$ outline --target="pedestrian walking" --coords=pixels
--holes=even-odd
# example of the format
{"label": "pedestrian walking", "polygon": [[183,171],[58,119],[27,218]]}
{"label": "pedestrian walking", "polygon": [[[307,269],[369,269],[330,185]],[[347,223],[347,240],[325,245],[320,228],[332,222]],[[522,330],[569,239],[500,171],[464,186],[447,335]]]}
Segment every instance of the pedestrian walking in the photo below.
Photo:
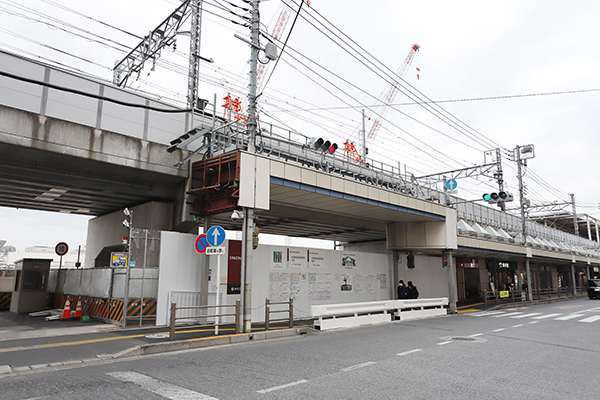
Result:
{"label": "pedestrian walking", "polygon": [[408,298],[411,299],[417,299],[419,295],[419,293],[416,286],[413,285],[412,281],[408,281],[407,287],[408,293]]}
{"label": "pedestrian walking", "polygon": [[398,299],[407,299],[408,297],[408,289],[403,280],[399,280],[399,285],[397,289],[398,295]]}

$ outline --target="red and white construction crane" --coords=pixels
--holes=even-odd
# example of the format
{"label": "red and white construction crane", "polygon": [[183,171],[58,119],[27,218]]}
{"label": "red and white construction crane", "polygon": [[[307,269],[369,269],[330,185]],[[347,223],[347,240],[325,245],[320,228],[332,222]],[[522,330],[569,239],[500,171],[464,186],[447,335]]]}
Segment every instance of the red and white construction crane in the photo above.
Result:
{"label": "red and white construction crane", "polygon": [[[377,108],[373,118],[377,117],[370,129],[368,136],[369,139],[373,140],[377,133],[385,116],[399,89],[400,85],[400,79],[394,81],[387,91],[385,97]],[[417,43],[414,43],[404,61],[396,73],[399,78],[404,78],[416,54],[420,47]]]}

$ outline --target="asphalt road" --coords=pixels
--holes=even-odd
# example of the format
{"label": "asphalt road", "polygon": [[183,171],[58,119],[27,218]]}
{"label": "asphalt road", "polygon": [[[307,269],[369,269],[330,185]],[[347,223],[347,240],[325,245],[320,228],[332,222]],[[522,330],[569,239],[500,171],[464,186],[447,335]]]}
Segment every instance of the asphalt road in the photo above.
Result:
{"label": "asphalt road", "polygon": [[580,299],[517,309],[466,314],[317,333],[308,335],[115,360],[0,375],[0,398],[5,399],[165,399],[403,399],[597,399],[598,360],[600,356],[600,301]]}

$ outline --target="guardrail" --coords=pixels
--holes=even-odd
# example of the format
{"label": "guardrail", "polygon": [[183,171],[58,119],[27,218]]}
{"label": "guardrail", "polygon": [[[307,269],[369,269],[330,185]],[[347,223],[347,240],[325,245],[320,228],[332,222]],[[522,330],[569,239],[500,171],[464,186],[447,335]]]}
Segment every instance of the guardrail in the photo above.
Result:
{"label": "guardrail", "polygon": [[[202,326],[215,326],[215,334],[218,334],[218,326],[223,325],[221,317],[231,316],[235,316],[235,323],[236,331],[238,331],[240,320],[240,301],[238,298],[235,305],[218,305],[196,306],[177,307],[176,303],[172,302],[171,306],[170,323],[170,334],[169,336],[170,340],[174,340],[176,320],[205,319],[215,317],[215,323],[213,324],[205,323],[207,324],[187,325],[185,327]],[[230,308],[235,306],[235,313],[219,313],[208,315],[204,314],[193,316],[189,315],[178,317],[176,315],[178,310],[207,310],[213,308],[217,308],[218,311],[222,308]]]}
{"label": "guardrail", "polygon": [[353,327],[363,325],[387,322],[391,322],[393,316],[403,320],[421,318],[438,315],[445,315],[447,312],[444,306],[448,305],[448,298],[426,298],[427,299],[391,300],[369,302],[317,305],[311,306],[311,316],[318,319],[313,322],[315,327],[322,330]]}
{"label": "guardrail", "polygon": [[[541,288],[537,287],[532,290],[532,299],[535,301],[539,301],[546,300],[550,301],[554,299],[558,300],[560,299],[577,297],[586,293],[585,287],[576,287],[576,293],[573,287],[549,288]],[[528,301],[527,290],[519,291],[514,290],[510,291],[496,291],[494,292],[485,290],[483,295],[486,308],[490,304],[498,304],[524,302]]]}
{"label": "guardrail", "polygon": [[[271,302],[269,298],[266,298],[265,309],[265,330],[269,330],[270,323],[272,322],[289,321],[289,328],[293,328],[293,298],[290,297],[288,302]],[[274,313],[282,313],[287,311],[288,315],[288,318],[271,319],[270,315]],[[272,305],[288,305],[288,309],[276,310],[271,310]]]}

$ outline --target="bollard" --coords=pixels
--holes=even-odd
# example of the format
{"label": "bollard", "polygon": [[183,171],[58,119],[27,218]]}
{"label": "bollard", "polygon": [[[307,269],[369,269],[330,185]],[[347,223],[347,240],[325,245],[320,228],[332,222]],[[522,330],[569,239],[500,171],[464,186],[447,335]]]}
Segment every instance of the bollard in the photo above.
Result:
{"label": "bollard", "polygon": [[289,299],[289,328],[293,328],[293,299],[291,296]]}
{"label": "bollard", "polygon": [[170,334],[169,336],[170,340],[174,340],[175,329],[176,309],[176,303],[172,301],[171,307],[170,326]]}
{"label": "bollard", "polygon": [[270,299],[268,298],[266,298],[265,311],[265,330],[267,331],[269,330],[269,326],[270,308]]}
{"label": "bollard", "polygon": [[240,320],[241,322],[240,313],[240,298],[236,299],[235,310],[235,321],[236,333],[241,333],[241,327]]}
{"label": "bollard", "polygon": [[484,300],[485,306],[487,309],[488,305],[487,290],[484,290]]}

